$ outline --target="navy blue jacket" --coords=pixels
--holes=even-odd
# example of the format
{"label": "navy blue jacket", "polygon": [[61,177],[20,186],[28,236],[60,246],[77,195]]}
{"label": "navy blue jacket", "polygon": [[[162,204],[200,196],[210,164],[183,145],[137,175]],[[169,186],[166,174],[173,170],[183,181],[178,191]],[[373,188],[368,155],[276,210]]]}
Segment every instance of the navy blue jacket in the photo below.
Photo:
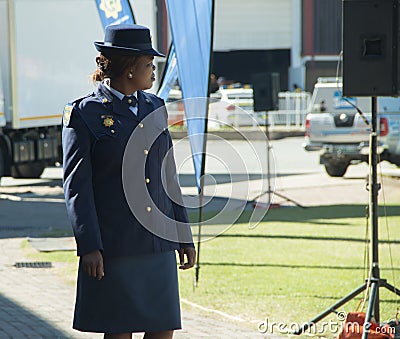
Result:
{"label": "navy blue jacket", "polygon": [[[182,197],[175,170],[175,163],[173,157],[167,157],[173,166],[168,166],[167,181],[170,188],[178,198],[172,199],[166,194],[161,177],[163,159],[172,148],[172,141],[167,128],[167,113],[165,108],[157,109],[164,106],[164,101],[157,96],[138,90],[138,116],[129,110],[129,106],[111,93],[104,85],[100,84],[95,92],[88,96],[75,101],[64,109],[62,136],[64,173],[63,178],[67,210],[77,243],[78,255],[82,256],[95,250],[102,250],[104,257],[110,257],[151,253],[174,250],[185,247],[194,247],[186,210],[182,203]],[[142,195],[134,203],[142,201],[143,205],[138,203],[139,208],[147,210],[142,214],[154,218],[149,220],[156,226],[172,228],[170,223],[167,227],[163,220],[155,218],[157,208],[171,220],[180,222],[179,234],[185,234],[174,239],[162,237],[148,230],[132,211],[126,197],[122,176],[122,164],[127,143],[135,129],[140,129],[140,142],[133,150],[137,157],[146,156],[144,170],[133,168],[132,184],[144,183],[151,198]],[[146,146],[147,134],[159,128],[159,135],[152,144]],[[154,111],[158,113],[153,120],[146,119]]]}

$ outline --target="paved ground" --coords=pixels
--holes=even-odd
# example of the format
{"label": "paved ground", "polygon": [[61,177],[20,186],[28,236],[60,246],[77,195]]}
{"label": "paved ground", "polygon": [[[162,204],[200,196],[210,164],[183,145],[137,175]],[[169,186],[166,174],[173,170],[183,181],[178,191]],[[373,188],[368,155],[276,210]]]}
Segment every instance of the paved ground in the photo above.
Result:
{"label": "paved ground", "polygon": [[[65,283],[61,278],[54,274],[54,268],[17,268],[13,266],[16,262],[27,261],[21,249],[21,242],[24,238],[6,238],[0,240],[0,338],[102,338],[101,334],[92,334],[80,333],[71,329],[75,291],[74,287]],[[254,331],[249,327],[218,315],[183,310],[183,330],[176,331],[175,338],[262,338],[262,335],[257,333],[256,323],[252,325]],[[136,338],[143,337],[137,333]]]}

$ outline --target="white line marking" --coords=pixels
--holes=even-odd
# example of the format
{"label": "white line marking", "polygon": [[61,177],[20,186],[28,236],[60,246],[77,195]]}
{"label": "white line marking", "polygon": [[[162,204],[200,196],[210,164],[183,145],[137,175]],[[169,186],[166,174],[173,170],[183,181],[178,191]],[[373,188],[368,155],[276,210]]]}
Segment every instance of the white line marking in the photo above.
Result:
{"label": "white line marking", "polygon": [[221,311],[216,310],[208,308],[205,307],[194,303],[187,300],[188,299],[181,298],[181,301],[195,308],[197,308],[207,312],[215,313],[232,320],[243,322],[247,322],[248,321],[242,318],[230,315]]}

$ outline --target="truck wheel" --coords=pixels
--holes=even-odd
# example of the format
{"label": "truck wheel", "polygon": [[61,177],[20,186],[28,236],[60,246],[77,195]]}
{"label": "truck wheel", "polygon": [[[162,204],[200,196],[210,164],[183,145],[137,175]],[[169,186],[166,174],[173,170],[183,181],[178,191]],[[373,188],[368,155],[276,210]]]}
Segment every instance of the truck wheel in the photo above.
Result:
{"label": "truck wheel", "polygon": [[40,178],[40,177],[43,172],[45,168],[44,164],[40,162],[35,162],[31,163],[18,165],[13,165],[11,173],[13,178]]}
{"label": "truck wheel", "polygon": [[329,163],[325,163],[325,169],[328,175],[332,177],[343,177],[349,165],[349,163],[345,162],[346,163],[340,162],[327,162]]}

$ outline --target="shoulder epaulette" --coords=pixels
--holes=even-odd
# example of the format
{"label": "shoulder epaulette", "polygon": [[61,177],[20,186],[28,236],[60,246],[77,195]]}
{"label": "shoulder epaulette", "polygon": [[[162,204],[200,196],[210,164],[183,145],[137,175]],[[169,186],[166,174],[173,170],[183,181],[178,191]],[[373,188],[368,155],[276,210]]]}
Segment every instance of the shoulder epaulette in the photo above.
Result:
{"label": "shoulder epaulette", "polygon": [[71,115],[74,108],[77,105],[83,100],[88,97],[92,95],[93,93],[86,94],[88,95],[76,99],[66,105],[65,106],[63,112],[63,125],[67,127],[69,124],[71,119]]}
{"label": "shoulder epaulette", "polygon": [[74,104],[72,104],[68,103],[64,108],[63,113],[63,125],[67,127],[69,124],[71,118],[71,114],[74,106]]}

